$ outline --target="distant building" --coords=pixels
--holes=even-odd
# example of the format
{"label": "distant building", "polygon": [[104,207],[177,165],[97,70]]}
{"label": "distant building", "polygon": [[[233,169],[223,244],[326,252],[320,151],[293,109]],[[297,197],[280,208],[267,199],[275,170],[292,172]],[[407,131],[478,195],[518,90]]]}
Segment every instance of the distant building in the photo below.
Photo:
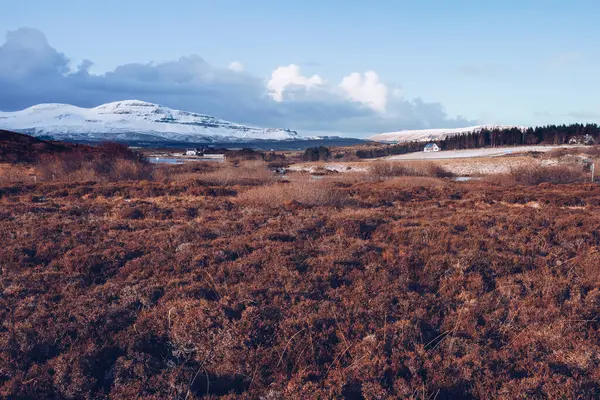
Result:
{"label": "distant building", "polygon": [[424,148],[423,152],[435,152],[440,151],[440,149],[438,145],[434,143],[428,143]]}
{"label": "distant building", "polygon": [[197,149],[187,149],[185,153],[185,155],[192,156],[197,156],[199,153]]}

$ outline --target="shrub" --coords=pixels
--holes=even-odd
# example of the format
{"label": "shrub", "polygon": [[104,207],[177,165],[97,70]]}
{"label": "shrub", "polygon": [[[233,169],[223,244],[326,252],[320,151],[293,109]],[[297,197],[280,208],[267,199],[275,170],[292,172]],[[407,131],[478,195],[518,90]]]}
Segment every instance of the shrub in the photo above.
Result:
{"label": "shrub", "polygon": [[66,153],[49,154],[40,156],[37,166],[41,176],[45,180],[70,181],[109,181],[150,179],[152,172],[152,167],[142,155],[122,145],[113,143],[105,143],[92,150],[78,150]]}
{"label": "shrub", "polygon": [[385,179],[393,177],[406,176],[436,177],[441,178],[451,177],[454,175],[438,164],[429,162],[425,163],[418,162],[414,163],[388,162],[379,162],[371,164],[370,171],[373,177],[377,179]]}
{"label": "shrub", "polygon": [[119,181],[122,180],[138,180],[149,179],[151,176],[150,166],[145,163],[128,159],[121,158],[115,160],[110,173],[111,179]]}
{"label": "shrub", "polygon": [[176,398],[187,399],[372,398],[486,399],[491,398],[600,398],[598,379],[600,280],[600,253],[596,251],[600,234],[600,185],[502,187],[484,182],[465,184],[425,176],[401,176],[381,181],[340,185],[345,173],[313,181],[291,173],[288,182],[271,182],[258,186],[233,188],[200,186],[189,182],[46,183],[0,187],[0,399],[76,398],[93,399]]}
{"label": "shrub", "polygon": [[331,156],[331,152],[327,147],[323,146],[313,147],[306,149],[303,155],[303,161],[323,161],[329,159]]}
{"label": "shrub", "polygon": [[345,195],[340,190],[329,187],[326,183],[320,182],[313,182],[308,179],[300,180],[253,188],[239,194],[236,200],[242,205],[256,207],[264,207],[279,206],[287,203],[296,202],[308,206],[328,206],[337,207],[344,204]]}
{"label": "shrub", "polygon": [[563,147],[555,149],[545,153],[548,157],[553,158],[558,158],[563,157],[569,155],[583,155],[588,156],[594,158],[600,157],[600,146],[596,145],[592,146],[588,146],[584,147],[580,146],[572,147]]}
{"label": "shrub", "polygon": [[237,161],[239,162],[222,164],[219,168],[207,173],[198,175],[197,179],[202,182],[214,185],[228,186],[229,185],[259,185],[275,181],[277,177],[273,172],[268,169],[268,165],[263,161]]}
{"label": "shrub", "polygon": [[12,164],[0,164],[0,184],[14,183],[19,182],[25,182],[30,183],[35,182],[34,178],[24,167]]}
{"label": "shrub", "polygon": [[570,165],[565,164],[561,165],[550,166],[534,165],[525,165],[514,168],[507,174],[503,174],[489,177],[488,181],[496,183],[523,185],[538,185],[542,183],[564,184],[579,183],[587,181],[589,179],[588,175],[580,165]]}
{"label": "shrub", "polygon": [[155,164],[153,170],[153,178],[158,181],[185,181],[193,179],[197,179],[199,175],[215,171],[221,168],[223,164],[216,162],[189,162],[178,164]]}

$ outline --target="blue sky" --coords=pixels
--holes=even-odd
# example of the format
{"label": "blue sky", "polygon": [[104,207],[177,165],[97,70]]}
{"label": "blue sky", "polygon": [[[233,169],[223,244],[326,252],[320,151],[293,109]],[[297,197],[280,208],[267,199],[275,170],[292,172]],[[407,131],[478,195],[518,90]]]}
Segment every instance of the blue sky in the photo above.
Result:
{"label": "blue sky", "polygon": [[[355,136],[387,130],[446,127],[482,123],[530,125],[582,121],[600,122],[599,48],[600,27],[597,23],[600,7],[597,1],[454,1],[280,1],[252,0],[170,1],[144,0],[88,2],[69,0],[1,0],[0,33],[18,32],[0,53],[0,89],[14,96],[0,101],[0,110],[17,109],[40,102],[68,102],[90,107],[126,95],[257,125],[279,125],[303,131],[347,132]],[[30,30],[37,30],[47,39],[47,47],[37,55],[21,49],[43,41]],[[92,60],[93,66],[84,68],[85,78],[74,73],[83,60]],[[39,73],[42,63],[53,64],[52,72]],[[238,62],[234,72],[228,67],[233,60]],[[183,62],[180,57],[199,56]]]}

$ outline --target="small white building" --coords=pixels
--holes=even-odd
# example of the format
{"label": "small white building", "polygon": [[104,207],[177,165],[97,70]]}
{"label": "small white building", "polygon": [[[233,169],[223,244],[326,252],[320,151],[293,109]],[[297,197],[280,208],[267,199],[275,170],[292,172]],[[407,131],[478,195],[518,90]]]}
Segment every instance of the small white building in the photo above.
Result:
{"label": "small white building", "polygon": [[438,145],[434,143],[429,143],[424,147],[423,151],[426,152],[435,152],[440,151],[440,149]]}
{"label": "small white building", "polygon": [[185,153],[185,155],[190,156],[194,156],[198,155],[198,151],[195,149],[187,149]]}

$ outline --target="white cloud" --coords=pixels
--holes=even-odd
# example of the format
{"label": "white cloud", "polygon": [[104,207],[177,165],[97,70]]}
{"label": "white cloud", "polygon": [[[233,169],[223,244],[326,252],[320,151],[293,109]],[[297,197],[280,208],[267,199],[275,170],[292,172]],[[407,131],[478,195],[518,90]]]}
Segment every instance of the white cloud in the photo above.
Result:
{"label": "white cloud", "polygon": [[364,80],[360,73],[353,73],[343,78],[343,79],[339,86],[345,91],[348,98],[366,105],[376,111],[381,112],[385,112],[387,103],[387,98],[388,90],[387,86],[380,81],[378,75],[373,71],[367,71],[364,75]]}
{"label": "white cloud", "polygon": [[274,70],[270,79],[267,84],[267,87],[273,99],[279,102],[283,102],[283,93],[288,86],[298,86],[307,89],[317,86],[323,85],[324,83],[323,79],[317,75],[309,77],[302,76],[299,66],[292,64],[285,66],[281,66]]}
{"label": "white cloud", "polygon": [[230,63],[228,67],[229,69],[235,72],[243,72],[244,70],[244,66],[241,62],[237,61],[234,61]]}

